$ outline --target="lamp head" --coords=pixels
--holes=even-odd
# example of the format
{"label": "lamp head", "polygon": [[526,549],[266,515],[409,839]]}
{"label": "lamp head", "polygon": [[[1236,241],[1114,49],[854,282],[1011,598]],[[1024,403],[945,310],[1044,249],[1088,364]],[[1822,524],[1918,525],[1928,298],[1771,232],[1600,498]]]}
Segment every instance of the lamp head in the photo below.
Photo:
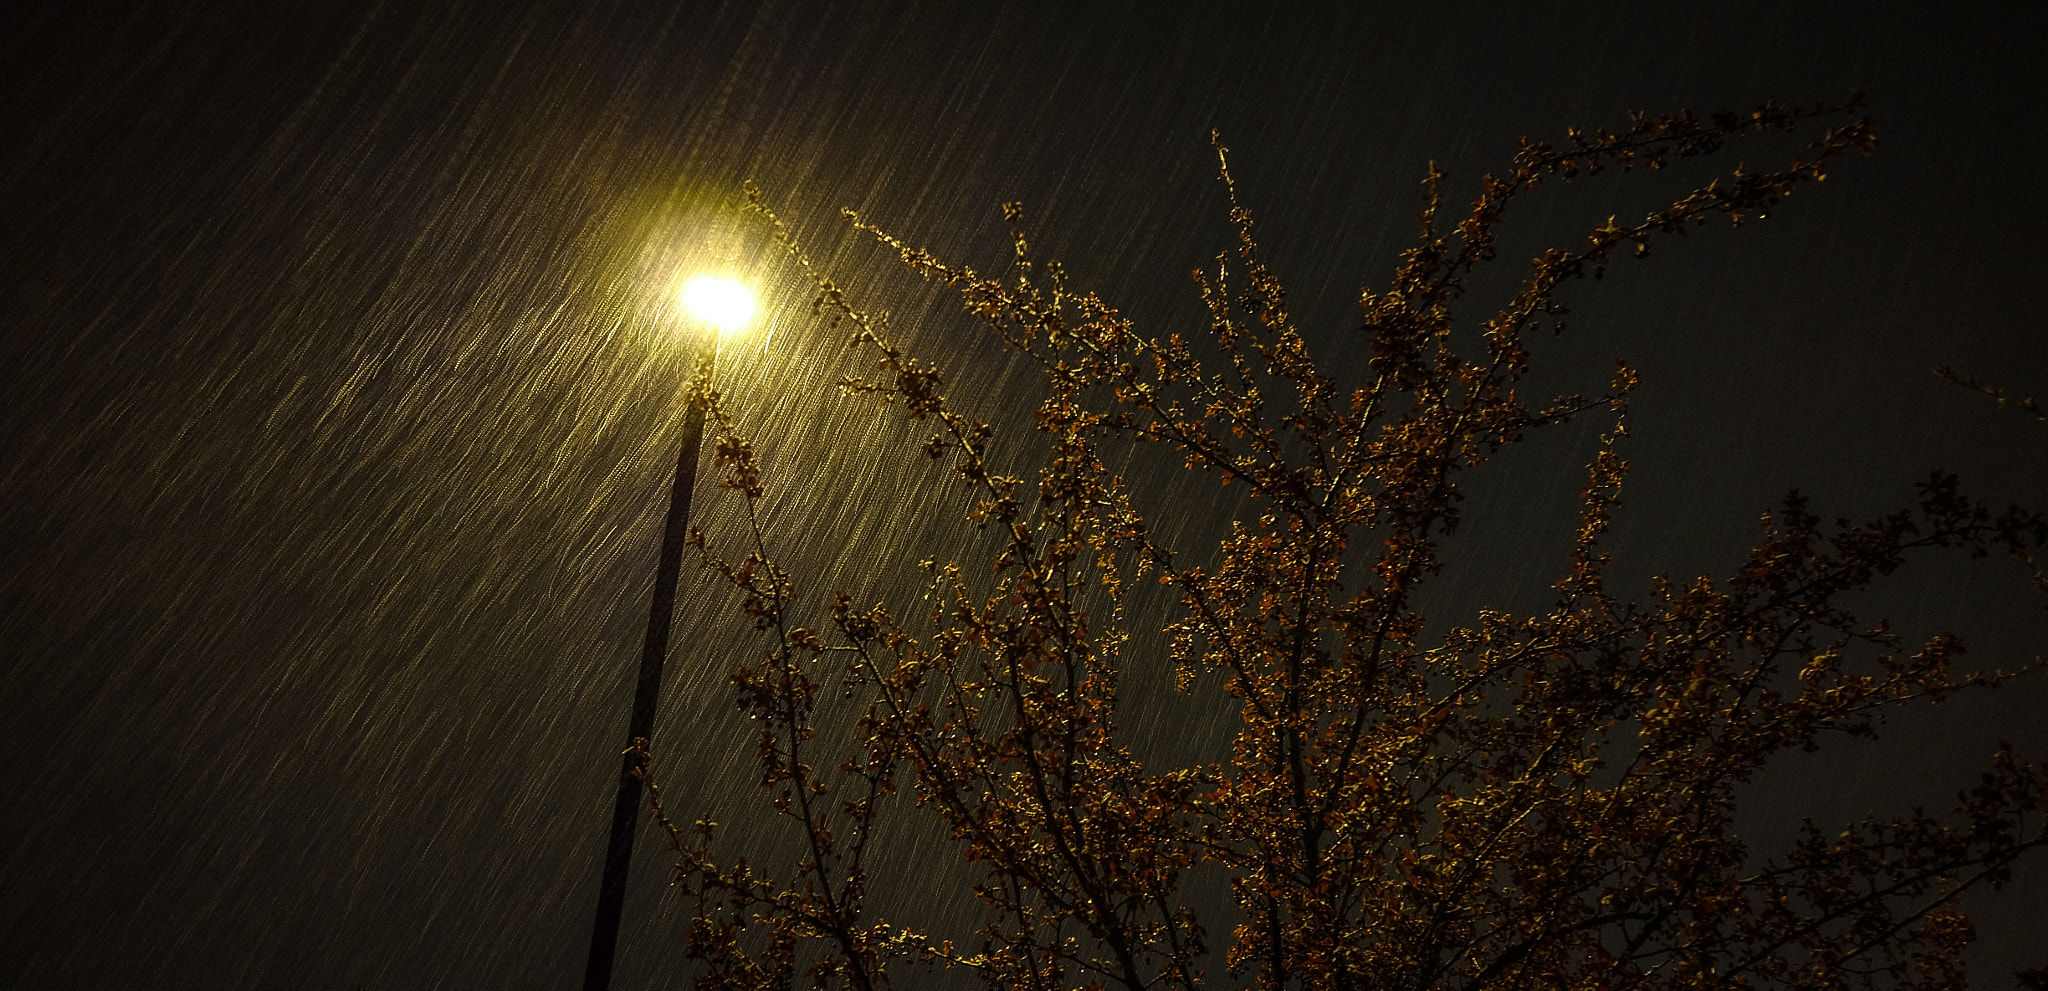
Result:
{"label": "lamp head", "polygon": [[748,289],[736,281],[723,278],[700,276],[690,281],[683,290],[682,296],[685,306],[695,317],[719,328],[721,332],[730,333],[745,325],[754,312],[754,299]]}

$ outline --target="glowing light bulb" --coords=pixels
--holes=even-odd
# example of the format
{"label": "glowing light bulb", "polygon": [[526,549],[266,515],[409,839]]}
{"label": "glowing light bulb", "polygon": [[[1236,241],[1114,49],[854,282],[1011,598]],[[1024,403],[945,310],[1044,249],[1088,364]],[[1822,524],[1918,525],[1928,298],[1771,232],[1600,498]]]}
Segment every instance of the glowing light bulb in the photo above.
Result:
{"label": "glowing light bulb", "polygon": [[689,282],[683,292],[683,301],[687,309],[696,317],[719,328],[723,332],[729,333],[742,327],[752,316],[754,309],[754,300],[750,291],[739,283],[729,279],[710,277],[698,277]]}

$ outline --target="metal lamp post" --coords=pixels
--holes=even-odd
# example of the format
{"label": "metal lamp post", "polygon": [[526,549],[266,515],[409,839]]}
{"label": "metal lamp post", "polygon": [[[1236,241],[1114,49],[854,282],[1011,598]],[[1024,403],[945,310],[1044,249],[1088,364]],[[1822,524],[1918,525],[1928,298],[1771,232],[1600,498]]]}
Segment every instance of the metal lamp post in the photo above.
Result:
{"label": "metal lamp post", "polygon": [[[635,831],[642,803],[642,785],[636,773],[644,763],[636,741],[651,738],[672,622],[682,553],[686,541],[691,498],[695,483],[706,412],[694,404],[685,413],[684,430],[657,567],[648,623],[610,830],[584,984],[585,991],[609,991]],[[698,278],[684,289],[684,304],[697,319],[723,333],[744,325],[752,313],[753,299],[745,288],[728,279]],[[700,351],[699,360],[710,374],[715,359],[717,339],[715,335]]]}

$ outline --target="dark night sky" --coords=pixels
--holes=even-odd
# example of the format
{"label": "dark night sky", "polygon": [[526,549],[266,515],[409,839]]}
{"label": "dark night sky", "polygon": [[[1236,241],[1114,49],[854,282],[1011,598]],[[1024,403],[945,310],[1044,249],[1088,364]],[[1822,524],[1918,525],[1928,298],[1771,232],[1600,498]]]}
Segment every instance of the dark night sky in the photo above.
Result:
{"label": "dark night sky", "polygon": [[[0,47],[0,821],[0,987],[561,988],[578,980],[678,416],[684,350],[652,310],[677,273],[723,263],[764,289],[763,328],[722,355],[721,371],[772,472],[771,526],[811,588],[888,595],[897,564],[963,541],[945,478],[904,464],[920,436],[829,387],[862,364],[812,318],[797,278],[729,215],[742,178],[755,178],[835,276],[858,287],[996,417],[1018,383],[952,304],[841,233],[835,211],[851,205],[940,254],[987,267],[1002,260],[999,202],[1024,200],[1037,245],[1156,333],[1196,320],[1188,272],[1229,245],[1207,132],[1218,126],[1310,339],[1339,371],[1358,362],[1352,306],[1359,286],[1383,284],[1411,233],[1426,163],[1450,170],[1458,202],[1527,135],[1624,122],[1626,113],[1869,96],[1882,147],[1743,231],[1718,229],[1574,288],[1575,328],[1539,351],[1536,391],[1593,390],[1620,356],[1642,370],[1616,575],[1726,571],[1766,505],[1796,486],[1826,515],[1868,515],[1905,503],[1928,468],[1951,468],[1987,500],[2048,502],[2048,430],[1930,375],[1944,361],[2027,393],[2048,388],[2037,295],[2048,215],[2045,17],[1928,4],[1638,5],[1285,5],[1286,14],[1162,4],[568,3],[73,3],[12,4]],[[1763,844],[1797,821],[1942,804],[2004,738],[2048,757],[2039,677],[2005,692],[1894,718],[1886,742],[1826,749],[1757,783],[1748,821]],[[1466,528],[1431,604],[1447,621],[1480,606],[1534,606],[1557,570],[1593,428],[1531,442],[1472,488]],[[754,641],[726,598],[687,583],[658,741],[688,814],[742,822],[751,756],[719,687]],[[1910,630],[1957,629],[1982,667],[2023,664],[2048,636],[2040,601],[2005,561],[1910,566],[1879,600]],[[1594,221],[1649,210],[1685,175],[1548,187],[1511,217],[1506,257],[1576,241]],[[2047,963],[2048,871],[2038,864],[1983,907],[1982,986]],[[660,850],[643,841],[618,987],[683,986]],[[963,910],[965,873],[938,846],[904,844],[905,912]],[[1152,745],[1215,735],[1214,714],[1149,684],[1132,695],[1130,727]],[[1160,522],[1192,543],[1226,505],[1196,491]],[[1720,161],[1776,165],[1797,147],[1763,140]],[[707,530],[738,522],[707,490]]]}

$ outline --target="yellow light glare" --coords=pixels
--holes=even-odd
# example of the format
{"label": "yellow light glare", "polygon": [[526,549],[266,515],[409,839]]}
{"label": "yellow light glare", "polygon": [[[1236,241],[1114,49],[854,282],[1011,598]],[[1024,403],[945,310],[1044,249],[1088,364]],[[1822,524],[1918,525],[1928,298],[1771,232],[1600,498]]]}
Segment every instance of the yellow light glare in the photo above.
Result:
{"label": "yellow light glare", "polygon": [[688,310],[696,317],[729,333],[741,327],[751,318],[754,308],[753,296],[746,287],[730,279],[707,277],[699,277],[690,281],[683,291],[683,301]]}

